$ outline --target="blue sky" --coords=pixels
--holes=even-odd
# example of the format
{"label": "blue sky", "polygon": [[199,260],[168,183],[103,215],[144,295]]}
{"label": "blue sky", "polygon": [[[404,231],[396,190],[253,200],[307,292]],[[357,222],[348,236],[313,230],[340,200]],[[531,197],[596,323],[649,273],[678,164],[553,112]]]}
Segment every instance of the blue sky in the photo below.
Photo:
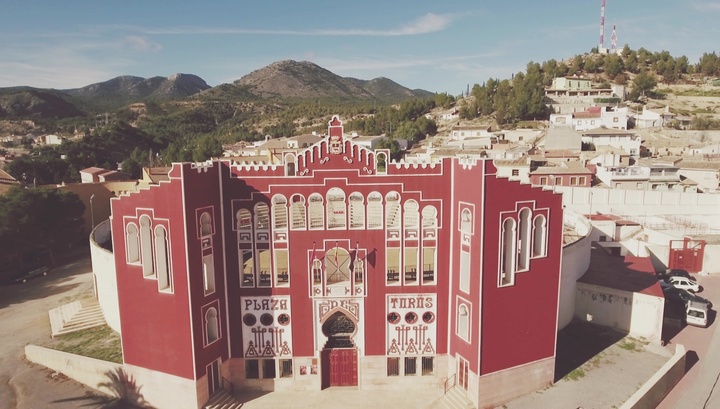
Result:
{"label": "blue sky", "polygon": [[[488,78],[509,78],[513,72],[523,71],[527,62],[567,58],[590,50],[599,43],[600,0],[506,1],[456,1],[396,0],[353,2],[315,0],[273,1],[200,1],[2,0],[0,10],[0,87],[25,85],[60,89],[80,87],[121,75],[168,76],[177,72],[197,74],[213,86],[232,81],[276,61],[288,59],[313,62],[339,75],[369,80],[383,75],[407,87],[459,94],[469,84],[481,83]],[[703,52],[713,52],[720,43],[720,0],[607,0],[605,37],[608,47],[613,24],[617,25],[619,47],[627,43],[634,49],[644,47],[651,51],[668,50],[674,56],[685,55],[695,64]]]}

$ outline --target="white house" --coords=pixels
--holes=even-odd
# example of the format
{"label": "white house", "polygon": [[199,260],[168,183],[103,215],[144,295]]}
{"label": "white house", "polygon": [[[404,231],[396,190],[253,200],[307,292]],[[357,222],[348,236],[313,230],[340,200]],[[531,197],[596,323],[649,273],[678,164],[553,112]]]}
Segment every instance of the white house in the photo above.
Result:
{"label": "white house", "polygon": [[667,123],[673,120],[676,115],[670,112],[668,107],[666,106],[664,110],[655,110],[649,109],[644,105],[642,113],[635,116],[635,127],[642,129],[659,127],[663,127]]}
{"label": "white house", "polygon": [[601,127],[599,128],[582,132],[582,142],[588,143],[592,143],[596,148],[602,146],[609,146],[620,149],[628,153],[635,158],[639,158],[641,142],[640,137],[633,132],[624,130]]}

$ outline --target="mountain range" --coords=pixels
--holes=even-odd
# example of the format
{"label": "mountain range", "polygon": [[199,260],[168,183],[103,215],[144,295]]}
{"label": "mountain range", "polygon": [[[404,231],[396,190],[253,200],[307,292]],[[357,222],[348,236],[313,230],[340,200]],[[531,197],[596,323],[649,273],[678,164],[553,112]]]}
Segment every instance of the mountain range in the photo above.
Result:
{"label": "mountain range", "polygon": [[168,77],[145,78],[133,76],[121,76],[103,82],[91,84],[81,88],[61,90],[24,87],[0,88],[0,118],[25,118],[29,117],[52,118],[62,118],[113,111],[136,102],[183,100],[192,97],[201,100],[223,100],[227,101],[250,100],[292,100],[375,101],[383,103],[394,103],[409,99],[433,96],[431,92],[420,90],[411,90],[383,77],[367,80],[339,76],[313,63],[287,60],[274,63],[245,75],[232,83],[211,87],[201,77],[190,74],[174,74]]}

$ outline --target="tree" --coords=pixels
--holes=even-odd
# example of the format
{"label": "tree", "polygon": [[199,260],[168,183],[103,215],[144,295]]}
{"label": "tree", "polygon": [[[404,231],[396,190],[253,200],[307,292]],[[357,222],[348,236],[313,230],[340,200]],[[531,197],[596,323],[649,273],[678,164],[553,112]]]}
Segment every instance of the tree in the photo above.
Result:
{"label": "tree", "polygon": [[76,194],[65,190],[50,188],[25,188],[17,186],[10,189],[4,196],[0,196],[0,244],[4,250],[0,254],[0,263],[4,266],[22,264],[22,258],[30,253],[47,252],[53,264],[56,254],[83,240],[84,221],[83,216],[85,206]]}
{"label": "tree", "polygon": [[377,144],[376,149],[390,149],[390,159],[394,161],[398,161],[402,156],[402,151],[399,144],[397,140],[387,138],[382,140]]}
{"label": "tree", "polygon": [[645,71],[641,71],[633,80],[633,92],[638,94],[638,96],[651,91],[657,84],[655,77]]}
{"label": "tree", "polygon": [[604,69],[605,67],[605,72],[608,78],[614,78],[623,71],[623,65],[622,61],[620,57],[616,55],[609,55],[605,57]]}

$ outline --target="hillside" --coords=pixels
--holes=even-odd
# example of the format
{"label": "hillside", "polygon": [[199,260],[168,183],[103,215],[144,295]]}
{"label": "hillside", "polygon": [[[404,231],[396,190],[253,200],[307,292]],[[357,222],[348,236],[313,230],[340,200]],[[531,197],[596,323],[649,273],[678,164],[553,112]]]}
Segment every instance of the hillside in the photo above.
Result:
{"label": "hillside", "polygon": [[14,90],[6,90],[0,94],[0,118],[63,118],[80,116],[85,115],[76,106],[57,93],[48,90],[44,90],[27,88],[21,88]]}
{"label": "hillside", "polygon": [[73,97],[78,104],[85,107],[89,111],[115,110],[132,103],[151,100],[156,101],[163,101],[187,98],[200,92],[211,88],[203,79],[195,75],[178,73],[167,77],[160,77],[144,78],[132,76],[120,76],[104,82],[92,84],[81,88],[64,90],[63,92]]}
{"label": "hillside", "polygon": [[287,60],[277,62],[248,74],[233,83],[234,86],[242,88],[259,97],[267,99],[276,98],[296,100],[309,99],[326,99],[368,101],[376,100],[386,102],[396,102],[408,99],[428,96],[433,94],[426,91],[414,91],[404,87],[386,78],[377,78],[369,81],[339,76],[313,63],[305,61],[301,62]]}

